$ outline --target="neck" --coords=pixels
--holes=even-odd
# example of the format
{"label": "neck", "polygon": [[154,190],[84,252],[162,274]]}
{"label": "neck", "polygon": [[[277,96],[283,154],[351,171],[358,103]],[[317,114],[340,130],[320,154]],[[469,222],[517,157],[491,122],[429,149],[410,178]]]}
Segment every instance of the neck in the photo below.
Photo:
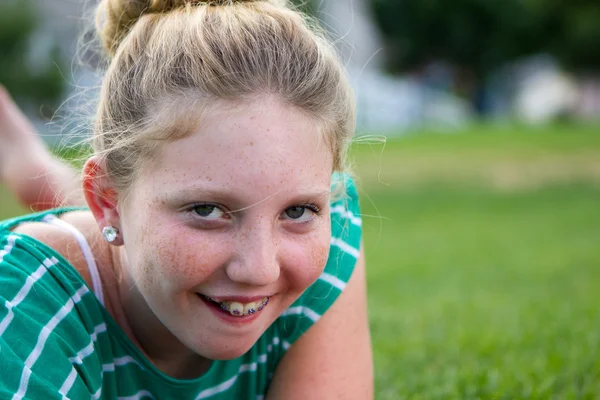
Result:
{"label": "neck", "polygon": [[111,313],[118,324],[129,338],[150,361],[160,370],[171,377],[181,379],[190,379],[198,377],[207,371],[212,361],[202,357],[190,350],[167,329],[151,310],[128,271],[124,247],[111,247],[113,263],[121,278],[116,281],[116,289],[111,300]]}

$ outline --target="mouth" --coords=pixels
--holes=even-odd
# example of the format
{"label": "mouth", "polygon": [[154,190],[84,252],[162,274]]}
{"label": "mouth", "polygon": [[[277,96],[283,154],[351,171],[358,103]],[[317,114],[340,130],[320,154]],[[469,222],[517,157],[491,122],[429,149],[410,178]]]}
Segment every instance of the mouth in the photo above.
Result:
{"label": "mouth", "polygon": [[208,296],[201,294],[198,295],[211,306],[215,307],[224,312],[236,317],[250,316],[263,310],[269,303],[270,296],[258,300],[253,302],[243,303],[235,301],[218,301]]}

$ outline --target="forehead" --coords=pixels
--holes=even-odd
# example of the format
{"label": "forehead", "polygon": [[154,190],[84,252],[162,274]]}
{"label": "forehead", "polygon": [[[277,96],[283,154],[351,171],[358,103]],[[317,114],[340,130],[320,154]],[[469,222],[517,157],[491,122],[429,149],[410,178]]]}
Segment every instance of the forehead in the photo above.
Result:
{"label": "forehead", "polygon": [[262,195],[299,186],[313,186],[328,187],[333,165],[331,149],[324,138],[319,125],[305,114],[294,108],[283,104],[276,98],[267,96],[242,103],[230,103],[216,104],[203,113],[192,133],[180,139],[166,142],[157,149],[154,159],[142,173],[141,180],[156,186],[153,190],[173,190],[196,185],[234,187],[240,189],[260,191]]}

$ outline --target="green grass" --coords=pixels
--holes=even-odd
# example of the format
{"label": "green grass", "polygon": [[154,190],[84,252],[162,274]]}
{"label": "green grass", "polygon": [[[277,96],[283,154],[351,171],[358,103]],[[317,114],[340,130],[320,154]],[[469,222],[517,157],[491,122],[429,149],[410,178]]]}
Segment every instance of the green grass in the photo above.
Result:
{"label": "green grass", "polygon": [[20,205],[14,195],[8,191],[6,187],[0,183],[0,220],[19,215],[27,211],[24,207]]}
{"label": "green grass", "polygon": [[[597,288],[600,277],[600,255],[598,243],[600,238],[600,189],[577,185],[547,188],[525,193],[491,193],[479,190],[438,188],[393,191],[371,197],[385,220],[365,219],[365,229],[370,298],[369,305],[375,356],[378,399],[432,398],[579,398],[600,396],[600,299]],[[364,213],[376,212],[365,203]]]}
{"label": "green grass", "polygon": [[[383,145],[355,145],[352,155],[362,190],[362,206],[367,258],[370,320],[375,358],[377,399],[600,399],[600,226],[600,136],[600,126],[563,126],[537,128],[477,126],[455,134],[426,133],[388,141],[382,154]],[[8,196],[0,194],[0,218],[17,212]]]}
{"label": "green grass", "polygon": [[600,219],[600,136],[598,130],[558,128],[536,131],[515,132],[508,128],[480,132],[472,131],[454,135],[428,134],[390,141],[381,156],[381,146],[358,146],[355,151],[356,168],[365,192],[362,200],[367,257],[370,320],[374,347],[377,399],[582,399],[600,398]]}

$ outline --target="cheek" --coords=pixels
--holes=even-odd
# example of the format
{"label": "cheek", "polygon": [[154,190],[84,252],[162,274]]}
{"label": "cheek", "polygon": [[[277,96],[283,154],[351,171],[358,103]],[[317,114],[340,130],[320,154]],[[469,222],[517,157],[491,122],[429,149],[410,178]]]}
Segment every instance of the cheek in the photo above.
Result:
{"label": "cheek", "polygon": [[290,254],[292,261],[296,260],[296,266],[293,270],[294,275],[292,279],[294,285],[297,289],[304,290],[309,286],[320,276],[323,271],[328,259],[330,244],[330,234],[328,230],[312,238],[302,245],[295,247],[293,254]]}
{"label": "cheek", "polygon": [[216,240],[181,226],[170,230],[167,234],[146,236],[143,240],[143,245],[139,247],[146,249],[142,263],[138,268],[141,272],[141,282],[173,290],[188,289],[203,282],[218,269],[225,261],[226,256],[223,246],[224,241]]}

